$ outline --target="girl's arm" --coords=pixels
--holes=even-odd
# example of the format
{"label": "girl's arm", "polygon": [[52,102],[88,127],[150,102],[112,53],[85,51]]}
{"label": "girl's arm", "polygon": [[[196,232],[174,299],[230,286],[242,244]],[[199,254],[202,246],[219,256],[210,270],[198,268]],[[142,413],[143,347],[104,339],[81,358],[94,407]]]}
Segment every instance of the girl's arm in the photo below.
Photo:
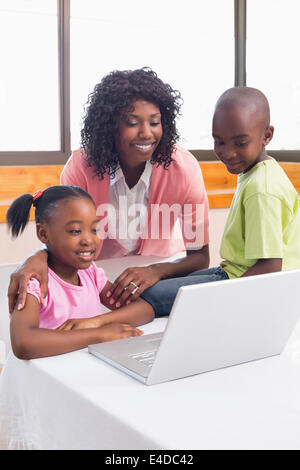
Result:
{"label": "girl's arm", "polygon": [[270,273],[274,272],[278,272],[282,270],[282,259],[280,258],[271,258],[269,259],[260,259],[250,268],[240,277],[242,277]]}
{"label": "girl's arm", "polygon": [[154,311],[151,305],[143,299],[139,298],[135,301],[122,307],[116,309],[114,305],[109,305],[109,300],[106,295],[107,291],[111,288],[111,282],[107,281],[106,285],[101,292],[100,297],[101,303],[107,307],[107,308],[114,309],[114,311],[89,318],[75,319],[70,319],[63,323],[57,330],[70,330],[86,328],[100,328],[106,325],[116,323],[124,323],[129,324],[134,327],[142,325],[151,322],[154,318]]}
{"label": "girl's arm", "polygon": [[142,332],[131,326],[121,323],[110,324],[102,327],[73,331],[62,331],[39,328],[39,302],[35,297],[29,294],[26,298],[25,307],[21,312],[15,309],[12,315],[10,328],[12,348],[15,355],[21,359],[30,359],[61,354],[86,347],[90,344],[113,340],[142,334]]}

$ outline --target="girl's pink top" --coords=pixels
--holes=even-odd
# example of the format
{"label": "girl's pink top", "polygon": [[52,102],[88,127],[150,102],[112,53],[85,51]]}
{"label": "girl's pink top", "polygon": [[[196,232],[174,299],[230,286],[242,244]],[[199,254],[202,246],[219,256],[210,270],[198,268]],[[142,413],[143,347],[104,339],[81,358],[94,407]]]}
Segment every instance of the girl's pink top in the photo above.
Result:
{"label": "girl's pink top", "polygon": [[[166,257],[187,249],[197,249],[209,243],[208,200],[199,163],[192,154],[179,146],[175,146],[172,156],[173,160],[168,168],[164,169],[163,165],[153,167],[148,206],[148,219],[139,250],[137,254],[147,256],[159,256]],[[87,165],[84,153],[80,150],[75,150],[65,166],[61,175],[61,184],[76,185],[87,191],[95,201],[98,215],[103,213],[101,207],[108,203],[110,178],[107,172],[101,181],[95,174],[94,168]],[[175,235],[174,227],[177,215],[170,217],[170,228],[171,236],[165,237],[160,221],[161,216],[158,212],[174,208],[181,205],[183,213],[182,225],[185,229],[179,237]],[[114,256],[123,256],[120,252]],[[193,239],[191,233],[197,234]]]}
{"label": "girl's pink top", "polygon": [[[88,269],[84,270],[78,270],[78,274],[80,281],[80,285],[76,286],[66,282],[56,275],[55,272],[48,268],[48,293],[44,306],[40,303],[40,319],[39,328],[55,329],[68,319],[79,318],[87,318],[103,314],[99,295],[107,281],[104,271],[92,263]],[[37,298],[39,302],[41,297],[39,282],[32,277],[28,283],[27,292]]]}

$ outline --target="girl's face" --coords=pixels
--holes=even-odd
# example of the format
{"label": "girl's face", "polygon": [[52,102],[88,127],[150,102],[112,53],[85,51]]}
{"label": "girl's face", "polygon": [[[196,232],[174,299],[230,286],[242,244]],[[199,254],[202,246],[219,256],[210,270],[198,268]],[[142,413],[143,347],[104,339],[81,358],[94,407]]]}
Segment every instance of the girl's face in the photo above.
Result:
{"label": "girl's face", "polygon": [[101,241],[97,231],[99,220],[96,215],[96,209],[92,201],[86,197],[65,199],[58,202],[58,207],[54,211],[47,224],[37,224],[37,233],[40,240],[46,244],[51,256],[51,266],[57,274],[64,274],[75,270],[88,268],[95,257],[98,251]]}
{"label": "girl's face", "polygon": [[144,100],[138,100],[133,102],[128,112],[120,124],[117,142],[117,147],[121,164],[126,167],[136,167],[150,160],[162,137],[163,133],[160,109],[154,104]]}

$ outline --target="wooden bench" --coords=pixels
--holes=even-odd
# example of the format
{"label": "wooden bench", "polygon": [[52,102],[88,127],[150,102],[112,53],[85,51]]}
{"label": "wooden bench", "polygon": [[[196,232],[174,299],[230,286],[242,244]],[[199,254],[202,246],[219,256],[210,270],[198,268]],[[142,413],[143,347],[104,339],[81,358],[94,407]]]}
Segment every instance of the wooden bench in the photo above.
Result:
{"label": "wooden bench", "polygon": [[[59,178],[64,165],[49,165],[45,166],[4,166],[0,167],[0,222],[5,222],[5,218],[6,212],[12,200],[26,192],[33,194],[36,190],[45,188],[49,186],[59,184]],[[202,171],[205,184],[207,190],[210,208],[228,208],[231,203],[236,186],[237,176],[229,173],[221,162],[217,161],[211,161],[209,162],[199,162]],[[280,163],[280,164],[300,195],[300,162],[298,163]],[[33,220],[33,210],[31,213],[31,220]]]}

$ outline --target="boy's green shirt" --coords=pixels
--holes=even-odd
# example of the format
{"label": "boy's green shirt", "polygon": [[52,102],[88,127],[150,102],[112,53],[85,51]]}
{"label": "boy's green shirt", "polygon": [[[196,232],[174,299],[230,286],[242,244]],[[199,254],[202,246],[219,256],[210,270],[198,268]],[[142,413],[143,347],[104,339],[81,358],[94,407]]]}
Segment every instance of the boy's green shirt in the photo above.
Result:
{"label": "boy's green shirt", "polygon": [[238,175],[238,185],[232,202],[222,238],[220,253],[223,260],[221,266],[227,273],[230,278],[239,277],[260,259],[273,258],[283,258],[282,270],[287,270],[300,268],[300,227],[299,198],[297,192],[281,167],[272,157],[257,164],[246,173]]}

